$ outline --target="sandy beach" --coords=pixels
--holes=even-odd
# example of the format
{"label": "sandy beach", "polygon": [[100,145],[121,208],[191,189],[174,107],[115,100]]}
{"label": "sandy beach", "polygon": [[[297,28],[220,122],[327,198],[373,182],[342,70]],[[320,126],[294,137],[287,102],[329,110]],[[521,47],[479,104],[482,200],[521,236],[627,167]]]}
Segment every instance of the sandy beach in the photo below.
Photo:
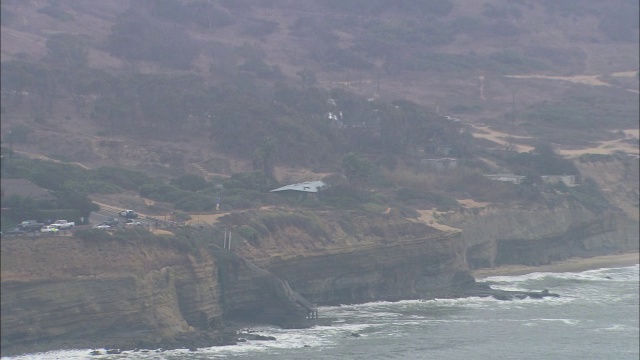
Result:
{"label": "sandy beach", "polygon": [[491,276],[513,276],[522,275],[535,272],[580,272],[593,269],[619,267],[631,266],[640,263],[640,252],[626,253],[586,258],[570,258],[562,261],[554,262],[546,265],[538,266],[511,265],[473,270],[472,273],[476,278],[483,278]]}

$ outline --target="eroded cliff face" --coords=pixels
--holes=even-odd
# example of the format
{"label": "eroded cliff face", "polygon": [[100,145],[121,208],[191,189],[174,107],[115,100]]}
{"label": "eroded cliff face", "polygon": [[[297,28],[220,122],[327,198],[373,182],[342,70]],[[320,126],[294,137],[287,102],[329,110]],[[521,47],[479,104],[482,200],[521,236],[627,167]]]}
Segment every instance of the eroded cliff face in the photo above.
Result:
{"label": "eroded cliff face", "polygon": [[576,256],[585,257],[639,250],[639,224],[640,214],[638,206],[639,196],[639,159],[630,157],[614,157],[603,161],[575,161],[584,179],[588,178],[595,182],[611,205],[605,210],[596,211],[588,209],[574,202],[563,201],[559,197],[554,198],[555,205],[551,207],[488,206],[484,208],[448,214],[439,220],[445,224],[462,229],[467,247],[466,258],[471,269],[510,264],[539,265]]}
{"label": "eroded cliff face", "polygon": [[207,328],[209,322],[215,322],[223,316],[217,284],[217,267],[212,257],[205,253],[188,254],[150,242],[88,242],[70,237],[2,239],[1,328],[3,351],[15,345],[39,343],[44,346],[48,341],[64,347],[65,342],[72,346],[91,344],[98,346],[120,346],[141,347],[147,344],[154,344],[194,330]]}
{"label": "eroded cliff face", "polygon": [[287,259],[274,259],[265,266],[271,271],[286,280],[307,298],[319,304],[332,304],[359,303],[371,301],[422,298],[449,297],[458,295],[461,288],[473,281],[464,259],[464,248],[460,232],[400,241],[377,247],[358,246],[332,253],[314,254]]}
{"label": "eroded cliff face", "polygon": [[231,251],[219,248],[222,239],[211,239],[204,247],[175,246],[170,239],[137,238],[106,241],[86,240],[71,237],[3,238],[1,268],[2,352],[26,346],[26,351],[66,347],[168,347],[179,339],[203,338],[201,346],[233,342],[224,326],[234,320],[263,322],[286,326],[305,326],[305,312],[288,291],[289,287],[312,302],[320,305],[387,300],[464,296],[474,281],[468,269],[506,264],[540,264],[573,256],[589,256],[638,249],[638,223],[619,210],[595,213],[578,206],[559,206],[552,209],[494,208],[450,214],[442,221],[463,231],[441,231],[417,220],[400,218],[389,214],[364,214],[355,212],[309,211],[277,209],[239,213],[222,219],[235,234]]}
{"label": "eroded cliff face", "polygon": [[597,213],[576,205],[566,205],[553,208],[521,208],[513,207],[507,208],[489,207],[479,210],[462,213],[448,214],[441,220],[448,225],[462,229],[467,247],[466,258],[471,269],[511,264],[539,265],[576,256],[587,257],[634,250],[638,250],[638,221],[628,217],[625,212],[613,209]]}
{"label": "eroded cliff face", "polygon": [[[257,241],[238,244],[237,252],[286,281],[309,300],[319,304],[358,303],[384,299],[389,300],[456,296],[460,288],[473,281],[465,259],[465,245],[460,231],[444,232],[420,222],[381,215],[365,216],[347,212],[308,213],[294,212],[303,226],[296,226],[294,221],[283,221],[281,226],[273,226]],[[256,219],[235,219],[243,223],[250,223]]]}

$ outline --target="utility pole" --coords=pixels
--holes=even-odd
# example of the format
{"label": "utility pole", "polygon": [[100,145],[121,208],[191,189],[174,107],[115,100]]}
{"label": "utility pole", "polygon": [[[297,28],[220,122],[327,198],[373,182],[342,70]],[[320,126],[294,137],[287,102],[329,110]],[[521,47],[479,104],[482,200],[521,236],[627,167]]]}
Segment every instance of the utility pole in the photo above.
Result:
{"label": "utility pole", "polygon": [[512,127],[515,127],[516,114],[515,111],[515,93],[516,92],[512,91],[512,102],[511,111],[512,123]]}

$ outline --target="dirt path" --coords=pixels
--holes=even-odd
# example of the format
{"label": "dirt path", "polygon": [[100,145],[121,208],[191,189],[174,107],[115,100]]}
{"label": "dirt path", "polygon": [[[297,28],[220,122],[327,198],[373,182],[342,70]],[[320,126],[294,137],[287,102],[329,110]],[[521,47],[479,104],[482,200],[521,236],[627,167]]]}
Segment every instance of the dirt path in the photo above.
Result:
{"label": "dirt path", "polygon": [[[612,87],[615,86],[600,79],[601,75],[587,75],[565,76],[554,76],[534,74],[525,74],[521,75],[507,75],[504,77],[523,79],[542,79],[566,81],[578,84],[582,84],[596,86],[603,86]],[[617,77],[636,77],[638,73],[637,69],[632,71],[626,71],[611,73],[610,76]],[[635,89],[624,89],[630,92],[639,93],[639,91]]]}
{"label": "dirt path", "polygon": [[465,124],[470,125],[475,129],[471,134],[474,138],[483,138],[507,147],[508,146],[514,147],[516,151],[521,152],[528,152],[534,149],[533,147],[526,145],[522,145],[513,143],[508,139],[528,138],[532,137],[512,135],[505,133],[490,129],[489,126],[479,126],[468,123]]}
{"label": "dirt path", "polygon": [[576,157],[587,154],[598,154],[607,155],[612,154],[618,151],[635,155],[640,155],[640,152],[638,146],[631,143],[625,142],[625,140],[634,139],[638,139],[640,130],[638,129],[628,129],[623,131],[626,137],[618,139],[600,142],[598,146],[589,148],[577,149],[560,149],[558,153],[569,158]]}
{"label": "dirt path", "polygon": [[437,215],[439,212],[435,210],[419,210],[420,216],[417,220],[441,231],[450,233],[453,232],[459,232],[463,230],[453,227],[438,223],[434,215]]}
{"label": "dirt path", "polygon": [[43,155],[27,152],[22,150],[14,149],[13,151],[16,153],[21,154],[29,158],[34,159],[46,160],[49,161],[62,164],[67,164],[76,165],[81,167],[85,169],[90,169],[89,167],[83,164],[76,162],[66,162],[51,158]]}
{"label": "dirt path", "polygon": [[599,79],[599,75],[583,75],[566,77],[564,76],[554,76],[531,74],[526,75],[505,75],[510,78],[529,79],[540,79],[559,80],[566,81],[574,83],[590,85],[599,86],[613,86]]}

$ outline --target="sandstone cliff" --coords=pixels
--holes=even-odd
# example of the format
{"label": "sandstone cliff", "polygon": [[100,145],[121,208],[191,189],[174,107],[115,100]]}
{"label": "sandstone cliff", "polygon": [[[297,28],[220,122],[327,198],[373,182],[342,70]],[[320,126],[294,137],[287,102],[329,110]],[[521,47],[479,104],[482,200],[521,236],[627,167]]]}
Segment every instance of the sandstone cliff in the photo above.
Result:
{"label": "sandstone cliff", "polygon": [[229,222],[237,225],[249,224],[258,229],[264,227],[263,233],[256,240],[239,243],[236,251],[277,276],[288,281],[291,286],[310,300],[319,304],[357,303],[383,299],[427,298],[453,296],[459,292],[459,288],[473,281],[469,273],[465,258],[465,246],[460,232],[442,232],[423,223],[406,219],[399,219],[379,214],[365,216],[355,213],[335,211],[331,212],[305,212],[271,211],[268,215],[246,214],[230,217]]}
{"label": "sandstone cliff", "polygon": [[[201,346],[233,341],[223,333],[226,322],[238,320],[273,323],[283,326],[308,326],[314,323],[305,319],[308,314],[289,291],[296,290],[315,303],[322,304],[362,302],[374,300],[445,296],[461,294],[460,288],[473,281],[464,258],[464,246],[460,232],[444,233],[414,221],[382,218],[372,221],[364,216],[353,216],[340,224],[335,217],[347,216],[328,212],[324,215],[270,211],[244,214],[229,218],[229,225],[263,227],[263,234],[250,241],[238,235],[231,251],[221,249],[216,238],[198,247],[180,246],[177,238],[167,237],[149,238],[133,231],[128,238],[108,241],[86,240],[70,237],[9,238],[2,239],[2,347],[4,352],[80,346],[138,347]],[[202,343],[177,340],[204,336]]]}
{"label": "sandstone cliff", "polygon": [[238,213],[221,218],[222,223],[234,234],[231,251],[222,248],[222,241],[212,229],[192,229],[191,238],[199,237],[200,243],[186,243],[174,236],[153,236],[134,231],[110,240],[84,239],[71,237],[3,238],[1,267],[2,347],[4,353],[71,347],[195,347],[234,342],[234,338],[225,325],[240,320],[299,327],[312,325],[297,293],[317,305],[417,298],[466,296],[475,285],[468,269],[506,264],[539,264],[572,256],[587,256],[638,249],[637,222],[615,209],[597,214],[579,206],[560,206],[545,209],[487,207],[482,210],[452,213],[439,220],[463,230],[442,231],[416,220],[385,214],[367,214],[343,211],[308,211],[276,209]]}
{"label": "sandstone cliff", "polygon": [[466,255],[469,266],[473,269],[510,264],[539,265],[572,257],[587,257],[634,250],[638,250],[638,222],[628,217],[624,212],[613,209],[600,213],[595,213],[579,206],[564,206],[553,208],[496,208],[490,206],[478,211],[449,214],[440,220],[448,225],[457,227],[463,230],[467,251]]}
{"label": "sandstone cliff", "polygon": [[13,346],[39,344],[46,349],[49,342],[54,346],[108,346],[113,345],[134,347],[157,343],[181,333],[193,331],[195,327],[207,327],[207,322],[215,322],[223,316],[217,284],[217,267],[212,257],[205,253],[188,254],[159,243],[132,241],[89,242],[70,237],[2,239],[2,280],[1,284],[2,330],[2,344],[3,354]]}

